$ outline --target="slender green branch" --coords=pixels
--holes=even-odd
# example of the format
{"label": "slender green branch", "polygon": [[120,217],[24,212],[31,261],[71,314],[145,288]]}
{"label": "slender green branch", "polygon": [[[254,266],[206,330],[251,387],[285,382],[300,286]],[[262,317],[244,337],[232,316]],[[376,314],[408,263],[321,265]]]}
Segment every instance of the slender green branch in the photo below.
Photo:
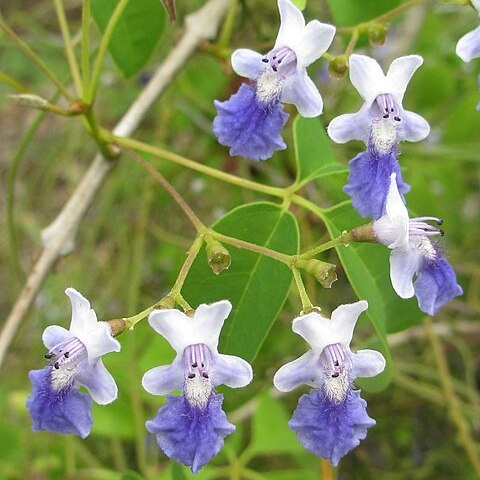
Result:
{"label": "slender green branch", "polygon": [[152,146],[134,139],[114,136],[108,133],[104,132],[104,137],[108,137],[111,141],[134,150],[150,154],[154,156],[171,162],[220,180],[232,184],[255,191],[261,192],[270,195],[280,198],[285,198],[285,190],[282,188],[268,186],[226,173],[199,163],[174,153],[158,147]]}
{"label": "slender green branch", "polygon": [[103,156],[107,159],[112,159],[117,157],[119,153],[117,149],[112,148],[102,135],[102,131],[99,126],[93,112],[92,108],[88,107],[86,112],[84,113],[84,117],[87,128],[97,144]]}
{"label": "slender green branch", "polygon": [[203,233],[208,231],[208,229],[201,221],[173,186],[167,181],[165,177],[158,172],[155,168],[134,151],[124,148],[123,151],[131,158],[137,162],[159,183],[160,183],[186,215],[196,229],[198,233]]}
{"label": "slender green branch", "polygon": [[94,63],[89,93],[84,99],[89,104],[94,103],[98,87],[105,56],[110,42],[115,29],[130,0],[120,0],[110,18],[101,40],[97,56]]}
{"label": "slender green branch", "polygon": [[91,0],[83,0],[82,15],[82,30],[81,53],[82,79],[82,98],[86,100],[90,86],[90,24]]}
{"label": "slender green branch", "polygon": [[351,232],[344,231],[341,235],[336,238],[322,244],[305,252],[299,256],[299,259],[308,259],[313,257],[322,252],[340,245],[347,245],[353,241],[354,241]]}
{"label": "slender green branch", "polygon": [[300,271],[296,268],[293,267],[292,270],[297,289],[298,290],[302,305],[302,310],[305,311],[309,310],[313,308],[313,306],[310,300],[306,291]]}
{"label": "slender green branch", "polygon": [[192,265],[203,244],[203,237],[199,235],[194,241],[187,254],[187,257],[183,265],[175,283],[169,294],[173,299],[182,301],[186,303],[182,296],[180,294],[181,290]]}
{"label": "slender green branch", "polygon": [[82,85],[80,73],[76,57],[74,52],[69,29],[62,0],[54,0],[54,3],[57,16],[64,43],[65,51],[76,92],[78,97],[80,97],[82,90]]}
{"label": "slender green branch", "polygon": [[472,437],[467,423],[461,412],[459,401],[456,394],[453,386],[445,353],[443,347],[432,326],[432,321],[430,317],[426,317],[423,323],[432,348],[439,373],[443,391],[450,413],[451,418],[458,431],[459,439],[464,449],[467,456],[477,475],[480,477],[480,460],[476,449],[476,445]]}
{"label": "slender green branch", "polygon": [[372,19],[370,23],[381,23],[389,20],[393,17],[419,4],[424,3],[429,0],[410,0],[387,12],[379,16]]}
{"label": "slender green branch", "polygon": [[219,51],[223,51],[229,47],[230,41],[233,29],[234,23],[236,19],[236,15],[238,4],[238,0],[230,0],[230,4],[219,36],[219,39],[216,46]]}
{"label": "slender green branch", "polygon": [[217,240],[224,243],[234,246],[241,249],[249,250],[274,259],[283,263],[290,267],[291,267],[294,257],[268,248],[263,246],[258,245],[242,240],[232,237],[224,235],[210,229],[210,234]]}
{"label": "slender green branch", "polygon": [[5,84],[13,88],[19,92],[22,93],[26,93],[28,92],[28,88],[6,73],[2,71],[0,71],[0,82]]}
{"label": "slender green branch", "polygon": [[345,51],[345,54],[348,59],[353,52],[358,41],[360,32],[359,28],[355,28],[352,33],[350,40]]}
{"label": "slender green branch", "polygon": [[0,28],[20,49],[51,81],[55,84],[60,91],[64,97],[71,101],[73,100],[73,98],[66,88],[35,52],[7,25],[4,22],[0,21]]}

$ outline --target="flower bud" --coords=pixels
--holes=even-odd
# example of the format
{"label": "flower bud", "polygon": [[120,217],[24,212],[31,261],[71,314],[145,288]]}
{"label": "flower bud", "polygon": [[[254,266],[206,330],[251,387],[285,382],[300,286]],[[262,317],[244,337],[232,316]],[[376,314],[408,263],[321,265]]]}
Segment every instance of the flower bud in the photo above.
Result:
{"label": "flower bud", "polygon": [[337,280],[337,276],[335,271],[336,267],[335,265],[329,263],[314,259],[307,260],[299,260],[295,263],[295,267],[304,269],[308,273],[315,277],[318,282],[325,288],[331,288],[332,283]]}
{"label": "flower bud", "polygon": [[339,55],[329,62],[329,72],[332,77],[338,78],[342,78],[348,70],[348,61],[346,55]]}
{"label": "flower bud", "polygon": [[112,336],[115,337],[122,333],[127,327],[127,322],[123,319],[112,319],[114,320],[109,320],[105,322],[109,324]]}
{"label": "flower bud", "polygon": [[368,36],[369,42],[371,46],[376,47],[382,46],[385,42],[386,37],[388,28],[384,24],[374,23],[369,26],[368,31]]}
{"label": "flower bud", "polygon": [[230,254],[226,248],[219,242],[210,238],[207,240],[206,251],[209,265],[212,269],[215,274],[218,275],[224,270],[229,268],[231,263],[231,258]]}

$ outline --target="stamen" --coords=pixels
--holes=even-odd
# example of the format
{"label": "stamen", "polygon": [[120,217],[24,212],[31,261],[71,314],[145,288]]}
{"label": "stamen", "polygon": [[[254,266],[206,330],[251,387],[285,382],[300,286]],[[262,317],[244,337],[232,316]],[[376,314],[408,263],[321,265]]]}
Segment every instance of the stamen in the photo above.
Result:
{"label": "stamen", "polygon": [[184,395],[190,404],[203,409],[208,403],[213,388],[210,378],[210,373],[211,353],[208,347],[203,344],[195,344],[187,347],[183,354],[185,369]]}
{"label": "stamen", "polygon": [[445,232],[436,226],[425,222],[436,222],[438,226],[443,224],[443,220],[436,217],[419,217],[410,219],[409,224],[409,237],[420,237],[439,236],[444,236]]}
{"label": "stamen", "polygon": [[350,387],[350,372],[353,366],[349,355],[340,344],[331,344],[325,348],[320,356],[320,360],[322,364],[324,373],[324,386],[327,397],[334,403],[339,403],[344,400]]}

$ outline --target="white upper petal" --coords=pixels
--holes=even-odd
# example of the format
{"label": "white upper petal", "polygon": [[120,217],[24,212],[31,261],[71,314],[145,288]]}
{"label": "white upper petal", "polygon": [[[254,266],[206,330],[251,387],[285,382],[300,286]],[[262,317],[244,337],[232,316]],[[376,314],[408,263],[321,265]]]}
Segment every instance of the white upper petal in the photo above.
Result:
{"label": "white upper petal", "polygon": [[142,379],[142,387],[148,392],[155,395],[165,395],[175,390],[182,389],[184,382],[184,363],[181,355],[177,355],[171,365],[165,365],[153,368],[145,373]]}
{"label": "white upper petal", "polygon": [[474,58],[480,57],[480,26],[472,31],[461,37],[456,46],[456,53],[462,60],[466,62],[470,62]]}
{"label": "white upper petal", "polygon": [[331,326],[331,320],[316,312],[312,312],[305,315],[295,318],[292,323],[292,330],[304,338],[309,344],[314,352],[319,355],[327,345],[338,343],[337,337]]}
{"label": "white upper petal", "polygon": [[370,57],[364,55],[352,54],[349,60],[350,79],[352,83],[367,104],[371,104],[379,94],[386,93],[390,93],[388,90],[388,83],[386,77],[377,61]]}
{"label": "white upper petal", "polygon": [[371,126],[371,119],[369,113],[370,105],[365,103],[357,113],[349,114],[344,114],[334,118],[328,126],[327,131],[328,134],[333,141],[337,143],[345,143],[351,140],[360,140],[367,144],[369,139]]}
{"label": "white upper petal", "polygon": [[477,11],[477,12],[480,16],[480,0],[471,0],[471,2],[474,7]]}
{"label": "white upper petal", "polygon": [[70,298],[72,305],[72,318],[70,328],[70,332],[73,337],[77,337],[86,347],[89,360],[91,361],[107,353],[115,351],[120,351],[121,346],[117,340],[112,337],[110,324],[103,322],[98,322],[95,312],[90,306],[90,302],[77,291],[72,288],[67,288],[65,292]]}
{"label": "white upper petal", "polygon": [[414,294],[413,277],[419,266],[422,254],[415,248],[410,247],[406,249],[400,248],[393,249],[390,256],[390,276],[393,288],[401,298],[411,298]]}
{"label": "white upper petal", "polygon": [[95,402],[102,405],[111,403],[117,398],[118,390],[115,380],[105,367],[101,359],[98,359],[92,363],[90,362],[78,371],[75,377],[77,381],[86,387]]}
{"label": "white upper petal", "polygon": [[211,376],[213,387],[223,384],[233,388],[243,387],[249,384],[253,378],[253,373],[251,365],[240,357],[231,355],[217,354],[213,359],[211,370]]}
{"label": "white upper petal", "polygon": [[357,321],[360,314],[368,308],[368,302],[364,300],[361,300],[352,304],[346,304],[338,306],[332,313],[331,320],[332,326],[335,330],[338,340],[334,343],[339,343],[346,348],[348,349],[353,336],[353,332]]}
{"label": "white upper petal", "polygon": [[281,367],[274,376],[273,381],[275,387],[282,392],[288,392],[301,385],[305,384],[317,388],[321,387],[323,381],[323,377],[319,362],[319,356],[310,350],[297,359]]}
{"label": "white upper petal", "polygon": [[289,46],[295,44],[298,40],[299,35],[301,35],[305,25],[305,21],[302,12],[289,0],[278,0],[278,6],[280,14],[280,26],[274,48],[285,46]]}
{"label": "white upper petal", "polygon": [[259,77],[265,68],[265,65],[262,61],[263,56],[255,51],[247,49],[238,49],[233,52],[231,58],[232,68],[237,74],[243,77],[255,80]]}
{"label": "white upper petal", "polygon": [[79,334],[88,332],[94,329],[97,323],[97,317],[95,311],[91,309],[90,302],[74,288],[67,288],[65,292],[71,300],[72,308],[72,316],[70,330],[73,335],[78,337]]}
{"label": "white upper petal", "polygon": [[297,59],[297,68],[301,69],[307,67],[322,56],[327,51],[331,44],[335,35],[336,28],[332,25],[322,23],[317,20],[310,21],[298,36],[293,43],[286,45],[295,52]]}
{"label": "white upper petal", "polygon": [[323,100],[317,88],[308,75],[305,69],[297,72],[294,78],[283,87],[281,101],[285,103],[295,104],[300,115],[308,118],[315,117],[321,114],[323,109]]}
{"label": "white upper petal", "polygon": [[44,331],[42,335],[42,340],[45,346],[48,350],[52,350],[58,345],[74,337],[70,331],[60,326],[52,325],[47,327]]}
{"label": "white upper petal", "polygon": [[377,375],[385,369],[386,363],[384,356],[379,351],[370,350],[364,349],[366,350],[360,350],[353,354],[351,356],[353,367],[353,378],[362,377],[372,377]]}
{"label": "white upper petal", "polygon": [[389,91],[383,92],[381,93],[391,93],[400,104],[401,104],[407,87],[414,73],[423,63],[423,57],[416,55],[410,55],[397,58],[392,62],[386,75],[389,86]]}
{"label": "white upper petal", "polygon": [[224,300],[209,305],[203,304],[198,307],[193,318],[188,316],[176,309],[156,310],[150,313],[149,318],[150,325],[167,340],[179,355],[182,355],[186,347],[197,344],[204,344],[208,346],[214,355],[217,352],[218,342],[221,329],[225,320],[228,316],[232,307],[229,301]]}
{"label": "white upper petal", "polygon": [[396,174],[392,172],[390,185],[386,203],[386,214],[372,224],[377,240],[386,245],[391,249],[400,247],[407,248],[409,240],[409,219],[408,212],[404,204],[401,196],[398,190],[396,179]]}

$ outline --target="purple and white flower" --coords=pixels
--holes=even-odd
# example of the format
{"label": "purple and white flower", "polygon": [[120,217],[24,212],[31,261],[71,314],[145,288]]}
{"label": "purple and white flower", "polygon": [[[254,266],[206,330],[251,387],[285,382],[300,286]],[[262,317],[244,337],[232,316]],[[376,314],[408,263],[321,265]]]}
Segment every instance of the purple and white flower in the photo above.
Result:
{"label": "purple and white flower", "polygon": [[[480,26],[463,36],[457,43],[456,48],[456,54],[465,62],[470,62],[474,58],[480,57]],[[472,5],[476,10],[480,16],[480,0],[471,0]]]}
{"label": "purple and white flower", "polygon": [[230,154],[243,156],[252,160],[264,160],[270,158],[275,151],[287,148],[280,134],[289,116],[283,110],[282,103],[294,104],[300,114],[305,117],[314,117],[320,115],[323,109],[323,100],[317,88],[307,74],[306,68],[323,54],[329,47],[335,34],[335,27],[314,20],[306,24],[302,12],[289,0],[278,0],[281,24],[274,48],[265,55],[246,49],[238,49],[231,55],[232,67],[238,75],[250,79],[252,83],[244,83],[230,99],[224,102],[214,101],[218,113],[214,121],[213,130],[221,144],[230,147]]}
{"label": "purple and white flower", "polygon": [[[73,288],[68,288],[65,292],[69,296],[72,306],[72,317],[69,331],[58,325],[47,326],[42,337],[43,342],[49,352],[44,356],[50,360],[49,365],[40,370],[32,370],[29,375],[32,385],[32,392],[27,402],[32,422],[32,429],[36,431],[43,430],[67,434],[76,434],[84,438],[89,435],[93,423],[91,413],[92,401],[101,404],[108,404],[116,399],[118,391],[115,381],[103,364],[101,357],[107,353],[120,350],[120,343],[112,337],[111,329],[108,323],[98,321],[95,312],[90,306],[89,301]],[[79,386],[85,386],[89,394],[80,391]]]}
{"label": "purple and white flower", "polygon": [[357,320],[360,314],[368,308],[368,303],[364,300],[351,304],[342,305],[335,309],[330,320],[315,311],[294,319],[292,329],[309,343],[311,350],[295,360],[281,367],[274,376],[274,385],[279,391],[288,392],[301,385],[305,384],[315,389],[301,397],[289,425],[305,448],[315,454],[330,461],[335,467],[342,457],[359,444],[366,436],[368,429],[376,423],[366,412],[366,403],[360,396],[360,391],[352,389],[355,378],[376,376],[385,369],[385,360],[382,354],[373,350],[360,350],[355,353],[351,351],[350,345]]}
{"label": "purple and white flower", "polygon": [[354,54],[349,59],[350,77],[351,81],[365,102],[357,113],[345,114],[333,119],[328,127],[328,134],[336,143],[344,143],[353,140],[362,140],[368,148],[349,162],[350,169],[349,184],[343,188],[346,193],[351,196],[353,205],[363,217],[371,216],[376,220],[383,214],[392,172],[396,173],[398,188],[402,195],[409,191],[409,186],[402,180],[397,158],[397,145],[402,141],[418,141],[423,139],[429,134],[430,128],[428,123],[424,118],[413,112],[404,110],[402,103],[407,86],[414,73],[423,62],[422,56],[414,55],[400,57],[392,62],[386,76],[376,60],[367,56]]}
{"label": "purple and white flower", "polygon": [[175,390],[182,390],[182,396],[167,396],[167,403],[160,408],[155,418],[146,422],[147,430],[156,435],[158,445],[167,456],[190,467],[195,474],[216,455],[223,446],[224,438],[235,430],[235,426],[229,422],[222,408],[223,396],[215,392],[215,387],[222,384],[235,388],[242,387],[250,383],[253,376],[250,364],[237,356],[220,354],[217,349],[221,329],[232,308],[230,302],[223,300],[210,305],[203,304],[199,306],[192,318],[175,309],[167,310],[154,310],[149,317],[149,324],[169,342],[177,354],[171,365],[159,366],[146,372],[142,380],[142,384],[146,391],[155,395],[165,395]]}
{"label": "purple and white flower", "polygon": [[443,223],[441,219],[434,217],[427,217],[409,218],[408,212],[398,191],[394,173],[392,174],[390,187],[386,203],[386,214],[373,223],[374,234],[378,241],[391,248],[390,263],[390,275],[393,288],[401,298],[410,298],[416,295],[419,303],[419,308],[430,315],[434,315],[443,306],[457,296],[463,294],[462,289],[457,283],[455,272],[436,245],[430,240],[435,237],[443,236],[444,232],[432,223],[439,225]]}

